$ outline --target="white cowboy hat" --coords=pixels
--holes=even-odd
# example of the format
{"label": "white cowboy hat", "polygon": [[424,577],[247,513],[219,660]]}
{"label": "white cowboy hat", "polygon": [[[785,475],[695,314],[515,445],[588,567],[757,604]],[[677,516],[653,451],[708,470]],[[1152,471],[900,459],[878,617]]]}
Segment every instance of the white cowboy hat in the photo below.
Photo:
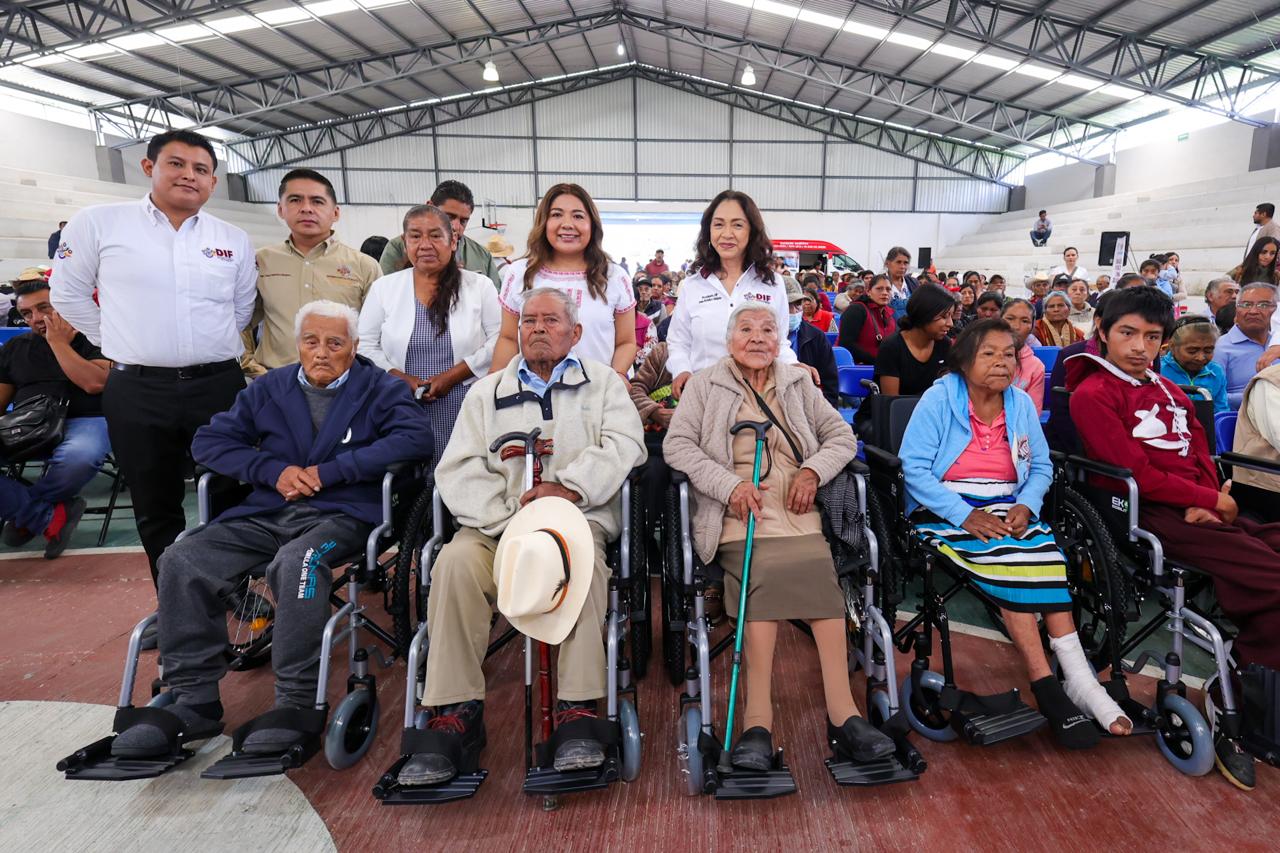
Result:
{"label": "white cowboy hat", "polygon": [[558,645],[567,637],[577,622],[589,590],[594,570],[595,548],[590,526],[580,509],[562,497],[544,497],[529,503],[512,517],[499,540],[494,561],[498,609],[519,632],[542,642]]}

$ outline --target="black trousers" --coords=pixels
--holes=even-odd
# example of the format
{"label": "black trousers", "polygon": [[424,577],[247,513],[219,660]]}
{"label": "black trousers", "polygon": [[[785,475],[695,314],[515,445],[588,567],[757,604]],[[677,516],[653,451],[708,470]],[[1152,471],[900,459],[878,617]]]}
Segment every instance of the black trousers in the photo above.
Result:
{"label": "black trousers", "polygon": [[[170,379],[136,375],[111,369],[103,394],[102,403],[114,456],[129,487],[138,532],[156,582],[158,558],[187,525],[183,505],[191,442],[196,431],[218,413],[229,409],[238,393],[246,386],[238,366],[215,374],[194,379]],[[234,487],[225,487],[214,498],[214,510],[233,502],[239,493]]]}

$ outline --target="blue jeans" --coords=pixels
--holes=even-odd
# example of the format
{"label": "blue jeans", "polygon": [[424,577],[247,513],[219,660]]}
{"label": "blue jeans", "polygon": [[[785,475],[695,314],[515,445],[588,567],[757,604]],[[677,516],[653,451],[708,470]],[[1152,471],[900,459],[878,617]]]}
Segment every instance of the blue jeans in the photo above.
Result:
{"label": "blue jeans", "polygon": [[79,417],[67,419],[65,437],[48,458],[48,470],[31,486],[0,475],[0,517],[13,521],[17,527],[41,534],[50,523],[55,505],[71,499],[98,474],[110,449],[106,421],[104,417]]}
{"label": "blue jeans", "polygon": [[1047,242],[1051,235],[1052,229],[1044,231],[1032,230],[1030,233],[1030,237],[1033,245],[1043,246]]}

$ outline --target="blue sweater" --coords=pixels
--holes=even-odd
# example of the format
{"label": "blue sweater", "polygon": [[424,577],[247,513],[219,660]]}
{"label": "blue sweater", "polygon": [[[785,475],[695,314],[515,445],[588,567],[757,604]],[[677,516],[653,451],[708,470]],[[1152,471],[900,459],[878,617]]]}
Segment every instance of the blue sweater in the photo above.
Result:
{"label": "blue sweater", "polygon": [[1210,392],[1215,413],[1231,411],[1228,400],[1226,372],[1222,365],[1211,361],[1194,377],[1190,377],[1186,370],[1181,366],[1170,351],[1161,358],[1159,365],[1161,375],[1179,385],[1200,388]]}
{"label": "blue sweater", "polygon": [[[972,509],[959,494],[948,489],[941,481],[972,439],[968,390],[963,378],[956,374],[948,374],[938,379],[926,392],[912,413],[899,454],[902,461],[907,490],[906,503],[908,515],[922,505],[953,525],[960,526]],[[1028,507],[1035,518],[1039,516],[1045,494],[1052,482],[1052,469],[1048,448],[1034,404],[1026,393],[1010,385],[1003,395],[1008,442],[1013,451],[1017,482],[1015,497],[1017,502]]]}
{"label": "blue sweater", "polygon": [[357,356],[317,435],[298,378],[298,364],[272,369],[241,392],[230,410],[217,415],[196,433],[192,446],[194,460],[212,470],[250,484],[254,490],[243,503],[221,514],[217,521],[277,511],[287,504],[275,486],[286,466],[317,466],[322,488],[314,497],[301,499],[318,508],[342,512],[369,523],[381,522],[380,482],[387,468],[396,463],[429,460],[434,443],[429,419],[404,382],[391,376],[363,357]]}

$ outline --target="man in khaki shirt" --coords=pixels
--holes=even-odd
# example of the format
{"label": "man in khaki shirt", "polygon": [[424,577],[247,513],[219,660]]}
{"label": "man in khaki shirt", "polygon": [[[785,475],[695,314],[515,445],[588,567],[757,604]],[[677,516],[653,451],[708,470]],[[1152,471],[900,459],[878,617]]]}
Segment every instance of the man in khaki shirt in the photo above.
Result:
{"label": "man in khaki shirt", "polygon": [[[456,180],[445,180],[440,183],[430,197],[429,204],[438,207],[449,216],[457,242],[454,257],[461,268],[479,273],[491,279],[496,289],[501,285],[497,266],[491,253],[478,242],[464,235],[474,210],[474,197],[467,186]],[[387,242],[380,260],[382,273],[389,275],[409,266],[403,235],[398,235]]]}
{"label": "man in khaki shirt", "polygon": [[[286,174],[280,185],[278,213],[291,229],[286,241],[257,250],[258,291],[253,318],[244,335],[245,353],[241,362],[246,376],[259,376],[274,368],[298,361],[293,323],[299,309],[308,302],[323,299],[347,305],[359,311],[373,282],[382,274],[376,261],[339,241],[332,230],[340,214],[332,184],[322,174],[302,167]],[[262,324],[256,347],[251,334]]]}

